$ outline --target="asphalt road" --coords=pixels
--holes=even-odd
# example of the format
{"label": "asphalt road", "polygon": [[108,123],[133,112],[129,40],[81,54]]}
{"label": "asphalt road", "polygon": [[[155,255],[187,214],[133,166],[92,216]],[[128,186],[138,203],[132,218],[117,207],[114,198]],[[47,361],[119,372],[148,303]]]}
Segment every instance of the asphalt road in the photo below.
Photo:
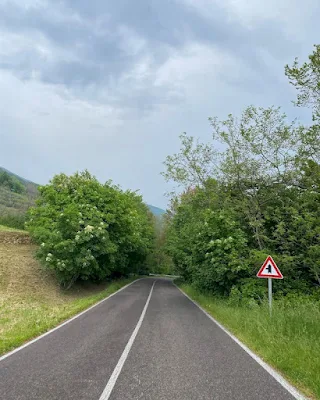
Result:
{"label": "asphalt road", "polygon": [[160,400],[164,399],[181,400],[260,400],[291,400],[295,398],[248,354],[186,297],[169,281],[169,280],[149,278],[137,281],[125,289],[64,326],[6,358],[0,361],[0,400],[130,400],[141,399]]}

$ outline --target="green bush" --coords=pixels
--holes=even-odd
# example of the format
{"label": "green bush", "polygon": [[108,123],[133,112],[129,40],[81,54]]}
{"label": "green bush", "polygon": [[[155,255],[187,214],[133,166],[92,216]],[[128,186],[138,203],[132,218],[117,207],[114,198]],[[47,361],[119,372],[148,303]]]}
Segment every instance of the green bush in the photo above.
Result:
{"label": "green bush", "polygon": [[37,255],[47,268],[54,270],[62,285],[69,287],[77,280],[89,280],[100,281],[109,277],[118,277],[138,272],[144,265],[145,259],[151,248],[153,237],[153,225],[146,206],[142,202],[141,197],[129,191],[125,192],[109,183],[102,185],[86,171],[72,176],[67,176],[63,174],[55,176],[50,184],[39,188],[40,196],[37,202],[37,206],[29,210],[27,227],[35,241],[41,245]]}
{"label": "green bush", "polygon": [[230,292],[228,302],[233,306],[240,305],[244,306],[245,305],[260,304],[264,303],[267,299],[267,283],[265,279],[249,278],[241,279],[237,284],[233,286]]}
{"label": "green bush", "polygon": [[194,237],[192,249],[194,262],[190,270],[192,273],[192,280],[195,286],[206,291],[212,291],[221,294],[228,294],[231,288],[241,276],[246,276],[248,269],[245,259],[247,249],[245,235],[230,215],[222,211],[207,210],[204,214],[203,218],[198,224],[198,234]]}

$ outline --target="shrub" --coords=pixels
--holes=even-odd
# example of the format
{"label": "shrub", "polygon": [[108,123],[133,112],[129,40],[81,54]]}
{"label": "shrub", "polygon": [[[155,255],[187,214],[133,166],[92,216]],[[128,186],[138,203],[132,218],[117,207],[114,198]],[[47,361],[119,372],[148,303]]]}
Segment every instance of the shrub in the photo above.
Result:
{"label": "shrub", "polygon": [[37,202],[37,206],[29,210],[29,216],[27,226],[32,236],[40,246],[38,256],[46,268],[54,270],[59,280],[63,286],[69,287],[77,280],[102,280],[109,277],[127,275],[138,271],[149,251],[152,241],[153,227],[148,215],[147,207],[142,203],[142,199],[133,192],[124,192],[109,183],[102,185],[86,171],[72,176],[67,176],[63,174],[55,176],[50,184],[39,188],[40,196]]}

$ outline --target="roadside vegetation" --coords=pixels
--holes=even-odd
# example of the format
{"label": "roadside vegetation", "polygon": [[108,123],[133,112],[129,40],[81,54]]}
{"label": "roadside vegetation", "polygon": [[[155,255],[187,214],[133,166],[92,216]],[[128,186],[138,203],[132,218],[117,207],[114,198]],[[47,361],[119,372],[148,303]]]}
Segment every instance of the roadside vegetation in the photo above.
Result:
{"label": "roadside vegetation", "polygon": [[152,248],[154,235],[154,222],[151,214],[139,195],[130,191],[123,191],[109,182],[102,184],[86,171],[72,176],[61,174],[54,177],[50,184],[39,188],[40,195],[35,206],[29,210],[26,226],[33,239],[39,246],[37,256],[45,268],[54,272],[61,285],[66,288],[70,288],[75,282],[84,281],[99,282],[125,276],[144,273],[147,268],[146,259]]}
{"label": "roadside vegetation", "polygon": [[[299,387],[304,387],[320,399],[319,362],[320,358],[319,347],[320,323],[319,313],[320,297],[320,63],[320,46],[316,46],[307,63],[300,65],[297,59],[292,66],[286,66],[285,73],[298,93],[296,105],[310,109],[310,120],[308,125],[291,120],[277,107],[261,108],[253,106],[248,106],[238,118],[230,113],[224,121],[216,117],[208,119],[212,129],[212,141],[203,143],[185,133],[181,137],[181,151],[166,158],[164,175],[167,180],[177,184],[177,192],[172,197],[170,209],[166,217],[164,248],[173,261],[176,274],[182,277],[184,284],[183,288],[209,310],[218,319]],[[267,301],[267,280],[256,278],[256,274],[268,254],[273,257],[284,276],[284,281],[274,281],[275,311],[271,320],[268,315],[266,307]]]}
{"label": "roadside vegetation", "polygon": [[23,233],[26,231],[22,230],[21,230],[9,227],[4,225],[0,225],[0,232],[16,232]]}
{"label": "roadside vegetation", "polygon": [[86,171],[69,176],[62,174],[55,176],[48,185],[38,187],[37,201],[24,209],[23,218],[27,225],[21,224],[28,230],[21,230],[17,215],[21,210],[12,211],[17,204],[17,196],[26,195],[16,178],[10,177],[5,171],[2,175],[6,188],[0,186],[9,201],[12,190],[14,203],[6,203],[6,207],[10,208],[7,221],[2,213],[0,232],[0,353],[4,353],[39,335],[119,289],[139,276],[152,272],[158,272],[155,260],[151,255],[155,247],[155,229],[156,219],[136,192],[124,191],[110,182],[102,184]]}
{"label": "roadside vegetation", "polygon": [[273,314],[271,320],[269,314],[268,303],[257,305],[251,307],[235,304],[230,300],[201,292],[188,284],[180,284],[180,288],[193,299],[266,362],[277,370],[299,389],[312,398],[320,399],[320,344],[319,337],[320,301],[308,296],[301,297],[287,296],[275,301],[273,307]]}
{"label": "roadside vegetation", "polygon": [[40,264],[34,257],[36,246],[29,244],[20,244],[0,243],[0,354],[4,354],[27,341],[47,331],[60,323],[104,298],[135,279],[135,277],[124,278],[111,282],[96,284],[91,283],[77,284],[68,291],[61,289],[53,273],[42,268]]}

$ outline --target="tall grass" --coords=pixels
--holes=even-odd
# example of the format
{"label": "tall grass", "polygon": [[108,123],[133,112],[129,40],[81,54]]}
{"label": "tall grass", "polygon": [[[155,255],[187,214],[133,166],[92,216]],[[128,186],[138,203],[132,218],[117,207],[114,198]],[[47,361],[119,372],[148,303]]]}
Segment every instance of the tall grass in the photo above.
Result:
{"label": "tall grass", "polygon": [[271,319],[267,305],[250,307],[240,306],[232,306],[227,300],[214,298],[213,296],[202,294],[189,285],[181,284],[181,289],[197,302],[228,329],[250,348],[276,369],[292,383],[313,398],[320,399],[320,301],[309,299],[305,297],[274,301],[273,313]]}

